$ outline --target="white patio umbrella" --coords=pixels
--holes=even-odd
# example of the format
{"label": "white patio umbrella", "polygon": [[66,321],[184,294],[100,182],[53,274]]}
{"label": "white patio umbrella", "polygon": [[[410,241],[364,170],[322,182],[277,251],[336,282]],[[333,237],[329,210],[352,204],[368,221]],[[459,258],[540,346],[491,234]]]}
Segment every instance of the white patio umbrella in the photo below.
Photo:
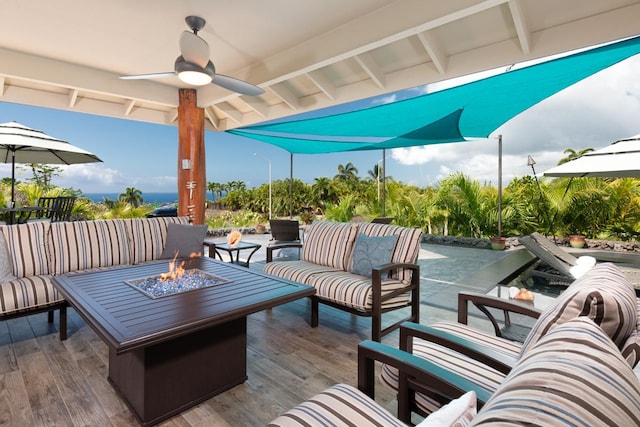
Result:
{"label": "white patio umbrella", "polygon": [[97,156],[65,141],[50,136],[41,131],[33,129],[16,122],[0,123],[0,162],[12,164],[12,174],[11,207],[15,205],[15,163],[65,164],[69,165],[82,163],[103,162]]}
{"label": "white patio umbrella", "polygon": [[559,177],[640,177],[640,134],[635,136],[618,140],[606,147],[592,152],[587,153],[582,156],[550,169],[542,173],[546,176]]}

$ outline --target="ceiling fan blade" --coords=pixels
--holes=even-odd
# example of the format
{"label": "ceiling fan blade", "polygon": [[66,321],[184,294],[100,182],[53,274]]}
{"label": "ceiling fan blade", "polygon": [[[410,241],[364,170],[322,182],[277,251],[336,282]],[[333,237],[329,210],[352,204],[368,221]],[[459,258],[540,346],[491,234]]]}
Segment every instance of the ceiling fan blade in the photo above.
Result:
{"label": "ceiling fan blade", "polygon": [[209,60],[209,47],[207,42],[192,32],[184,31],[181,36],[180,41],[180,49],[183,57],[186,61],[197,65],[203,68],[206,66]]}
{"label": "ceiling fan blade", "polygon": [[152,73],[148,74],[134,75],[121,76],[118,78],[127,80],[144,79],[148,79],[161,78],[174,76],[177,74],[173,71],[171,72]]}
{"label": "ceiling fan blade", "polygon": [[244,81],[231,77],[219,74],[215,74],[212,83],[216,84],[222,87],[227,89],[244,95],[253,96],[261,95],[265,92],[264,89]]}

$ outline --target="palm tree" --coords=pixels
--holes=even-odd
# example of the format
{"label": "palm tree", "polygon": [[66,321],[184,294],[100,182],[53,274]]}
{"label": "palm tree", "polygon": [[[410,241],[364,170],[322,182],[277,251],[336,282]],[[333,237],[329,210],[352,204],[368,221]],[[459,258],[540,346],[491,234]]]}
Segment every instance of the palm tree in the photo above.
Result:
{"label": "palm tree", "polygon": [[368,175],[370,179],[376,181],[380,181],[382,176],[381,169],[381,168],[378,163],[375,163],[372,170],[368,170]]}
{"label": "palm tree", "polygon": [[347,181],[357,180],[358,169],[349,161],[346,165],[338,164],[338,173],[334,178]]}
{"label": "palm tree", "polygon": [[593,150],[595,149],[590,147],[577,151],[571,148],[568,148],[564,150],[564,152],[567,156],[563,158],[558,161],[557,165],[560,165],[566,163],[571,160],[578,158],[589,152],[595,151]]}
{"label": "palm tree", "polygon": [[208,182],[207,185],[207,190],[211,192],[212,198],[214,200],[215,200],[222,197],[222,194],[224,190],[224,185],[220,183],[216,182]]}
{"label": "palm tree", "polygon": [[311,187],[312,200],[315,205],[323,210],[324,210],[327,204],[336,204],[339,199],[336,187],[331,179],[324,177],[315,178],[315,182]]}
{"label": "palm tree", "polygon": [[246,189],[246,184],[242,181],[228,181],[225,186],[228,192],[231,191],[242,191]]}
{"label": "palm tree", "polygon": [[119,195],[118,200],[130,205],[135,208],[139,207],[144,201],[142,196],[142,192],[138,189],[134,187],[127,187],[124,192]]}

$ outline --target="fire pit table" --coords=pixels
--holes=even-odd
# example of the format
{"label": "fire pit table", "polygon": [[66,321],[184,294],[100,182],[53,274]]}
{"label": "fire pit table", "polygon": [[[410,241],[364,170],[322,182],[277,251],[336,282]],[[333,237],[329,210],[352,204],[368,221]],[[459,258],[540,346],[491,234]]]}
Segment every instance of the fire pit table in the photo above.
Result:
{"label": "fire pit table", "polygon": [[109,381],[122,396],[143,426],[156,424],[235,386],[246,380],[246,318],[250,314],[314,294],[312,287],[266,275],[244,268],[205,257],[186,260],[184,267],[187,271],[196,269],[213,277],[213,282],[204,287],[164,296],[152,296],[134,286],[139,279],[155,277],[169,270],[169,260],[149,264],[121,267],[100,271],[53,277],[55,286],[87,323],[109,346]]}

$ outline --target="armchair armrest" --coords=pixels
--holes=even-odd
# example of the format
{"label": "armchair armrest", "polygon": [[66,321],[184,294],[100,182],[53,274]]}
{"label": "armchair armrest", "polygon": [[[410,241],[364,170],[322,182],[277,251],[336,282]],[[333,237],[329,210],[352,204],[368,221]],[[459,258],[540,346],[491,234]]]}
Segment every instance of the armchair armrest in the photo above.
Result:
{"label": "armchair armrest", "polygon": [[268,263],[273,261],[273,251],[276,250],[288,248],[302,248],[302,243],[298,242],[283,242],[281,243],[276,243],[268,245],[266,249],[266,262]]}
{"label": "armchair armrest", "polygon": [[[389,263],[372,268],[372,289],[374,305],[376,300],[377,299],[381,301],[393,298],[408,291],[408,290],[419,287],[419,275],[420,269],[419,265],[410,263]],[[411,284],[387,294],[383,297],[381,292],[382,278],[385,273],[390,273],[400,269],[407,269],[412,271],[412,277]]]}
{"label": "armchair armrest", "polygon": [[[373,268],[371,277],[372,289],[372,318],[373,334],[374,340],[379,341],[381,337],[398,328],[401,323],[406,321],[419,322],[420,298],[419,294],[420,280],[420,268],[418,264],[408,263],[387,263]],[[411,312],[410,316],[400,319],[394,323],[382,329],[381,321],[382,307],[383,302],[407,293],[411,293],[410,303],[406,304],[411,306]],[[391,277],[393,272],[400,269],[407,269],[412,271],[411,282],[404,286],[382,295],[382,281],[383,275],[389,273]]]}
{"label": "armchair armrest", "polygon": [[541,310],[516,300],[509,300],[484,294],[472,292],[458,292],[458,323],[467,324],[468,320],[468,303],[470,302],[489,318],[494,328],[496,336],[500,337],[502,336],[498,322],[487,308],[494,308],[503,311],[505,318],[505,323],[509,325],[509,313],[515,313],[527,316],[536,319],[540,316]]}
{"label": "armchair armrest", "polygon": [[377,274],[381,275],[384,273],[389,273],[401,269],[407,269],[412,270],[413,273],[419,273],[419,265],[412,263],[390,263],[381,265],[372,268],[372,278]]}
{"label": "armchair armrest", "polygon": [[455,351],[487,365],[505,374],[509,373],[515,364],[516,361],[509,357],[488,347],[480,345],[456,335],[427,326],[409,322],[406,322],[400,325],[400,349],[409,353],[412,352],[413,337],[419,338],[451,349]]}
{"label": "armchair armrest", "polygon": [[399,370],[398,408],[398,417],[401,421],[410,423],[412,397],[415,391],[434,393],[444,399],[452,400],[459,397],[468,391],[472,390],[476,393],[479,405],[483,405],[490,397],[491,393],[468,380],[453,373],[437,365],[406,352],[375,341],[367,340],[360,343],[358,347],[358,388],[371,398],[375,398],[375,362],[380,362],[394,367]]}

